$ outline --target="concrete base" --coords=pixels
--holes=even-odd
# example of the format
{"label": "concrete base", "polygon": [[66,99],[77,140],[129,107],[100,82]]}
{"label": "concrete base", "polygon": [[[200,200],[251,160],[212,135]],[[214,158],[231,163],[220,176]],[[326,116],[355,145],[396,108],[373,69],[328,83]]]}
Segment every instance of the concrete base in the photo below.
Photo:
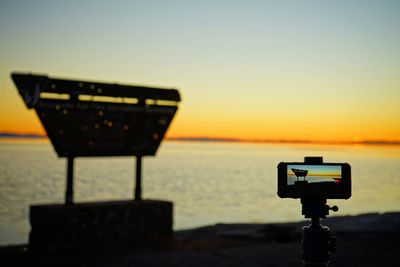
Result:
{"label": "concrete base", "polygon": [[137,245],[152,240],[162,239],[166,237],[171,237],[173,233],[172,225],[173,221],[173,203],[166,201],[148,200],[136,201],[127,201],[98,202],[94,203],[81,203],[70,205],[36,205],[30,207],[30,215],[31,231],[29,239],[29,248],[33,250],[40,249],[72,249],[90,247],[97,247]]}

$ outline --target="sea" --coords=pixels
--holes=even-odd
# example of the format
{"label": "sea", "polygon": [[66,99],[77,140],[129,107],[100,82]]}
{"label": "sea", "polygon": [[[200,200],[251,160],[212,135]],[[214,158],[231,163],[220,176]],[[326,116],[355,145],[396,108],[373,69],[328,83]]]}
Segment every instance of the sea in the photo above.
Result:
{"label": "sea", "polygon": [[[282,161],[291,162],[303,161],[304,156],[323,156],[325,162],[348,162],[352,168],[352,197],[348,200],[328,200],[329,205],[339,205],[339,211],[330,216],[354,215],[366,213],[380,213],[400,210],[400,146],[288,144],[273,144],[222,142],[197,142],[165,141],[160,147],[156,155],[143,158],[143,169],[142,182],[143,198],[167,200],[174,202],[174,229],[179,230],[220,223],[258,223],[289,222],[302,220],[300,199],[282,199],[277,196],[277,164]],[[29,205],[64,202],[66,174],[66,159],[58,158],[49,140],[19,140],[5,139],[0,141],[0,245],[21,244],[27,243],[30,229],[29,218]],[[91,202],[109,200],[122,200],[133,199],[134,185],[135,161],[134,157],[103,158],[76,158],[75,163],[75,175],[74,194],[75,202]]]}

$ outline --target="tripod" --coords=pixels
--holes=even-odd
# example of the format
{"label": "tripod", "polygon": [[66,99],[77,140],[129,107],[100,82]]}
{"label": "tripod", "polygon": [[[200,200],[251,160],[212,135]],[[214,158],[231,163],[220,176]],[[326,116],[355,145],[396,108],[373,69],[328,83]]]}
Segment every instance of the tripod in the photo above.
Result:
{"label": "tripod", "polygon": [[302,214],[307,218],[311,218],[311,224],[302,228],[302,259],[305,267],[325,267],[328,265],[330,258],[330,254],[335,252],[336,248],[336,237],[330,235],[329,228],[320,224],[320,218],[326,218],[326,215],[329,215],[329,210],[338,211],[338,206],[329,207],[326,203],[326,199],[314,198],[301,198],[302,208]]}

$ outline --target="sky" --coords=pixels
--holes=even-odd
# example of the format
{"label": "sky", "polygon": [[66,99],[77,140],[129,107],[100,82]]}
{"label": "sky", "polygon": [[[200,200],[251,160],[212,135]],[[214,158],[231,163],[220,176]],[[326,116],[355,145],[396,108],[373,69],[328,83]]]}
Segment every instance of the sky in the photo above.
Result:
{"label": "sky", "polygon": [[10,78],[11,71],[42,73],[57,77],[170,87],[179,89],[183,99],[175,119],[168,132],[168,137],[210,137],[258,140],[262,139],[332,141],[383,140],[400,141],[400,1],[337,0],[271,1],[244,0],[240,1],[193,1],[189,0],[115,1],[1,0],[0,6],[0,131],[45,133],[34,112],[26,109]]}

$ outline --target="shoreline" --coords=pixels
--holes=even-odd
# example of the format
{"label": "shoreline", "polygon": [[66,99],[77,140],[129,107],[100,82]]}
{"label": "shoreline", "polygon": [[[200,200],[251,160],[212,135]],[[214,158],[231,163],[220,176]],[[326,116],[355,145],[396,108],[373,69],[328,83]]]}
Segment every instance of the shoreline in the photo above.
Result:
{"label": "shoreline", "polygon": [[[35,257],[30,254],[26,245],[6,246],[0,246],[0,262],[2,266],[31,266],[29,265],[50,266],[56,265],[63,266],[106,266],[188,266],[301,266],[300,253],[301,227],[310,224],[308,220],[290,223],[279,223],[257,224],[250,223],[226,224],[221,223],[192,229],[175,231],[172,239],[158,244],[133,248],[97,250],[76,253],[60,254],[48,254]],[[372,213],[353,216],[340,216],[323,219],[320,224],[330,226],[331,233],[337,237],[337,252],[331,256],[332,264],[329,266],[396,266],[400,249],[400,212],[390,212],[386,213]],[[36,261],[40,257],[40,263]]]}

